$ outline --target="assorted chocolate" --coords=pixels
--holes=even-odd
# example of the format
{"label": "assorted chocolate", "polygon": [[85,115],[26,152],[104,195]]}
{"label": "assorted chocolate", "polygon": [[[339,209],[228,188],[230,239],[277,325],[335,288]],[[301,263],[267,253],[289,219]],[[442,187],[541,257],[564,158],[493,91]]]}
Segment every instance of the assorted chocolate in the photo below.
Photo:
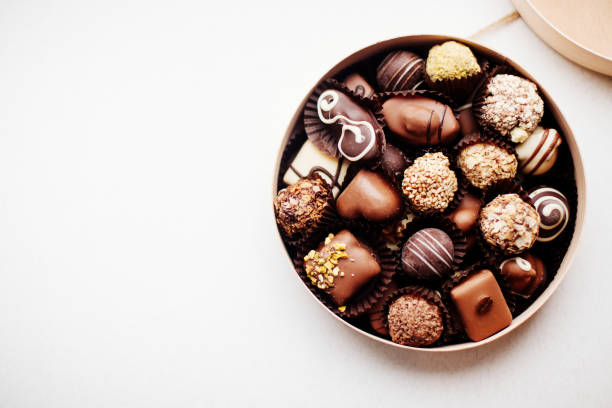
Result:
{"label": "assorted chocolate", "polygon": [[276,221],[301,277],[328,308],[352,324],[397,343],[413,347],[433,347],[469,340],[480,341],[504,329],[543,291],[554,276],[571,237],[575,218],[575,190],[566,186],[573,182],[573,168],[561,133],[540,123],[555,126],[551,118],[544,118],[544,103],[534,82],[513,74],[508,67],[490,64],[462,43],[448,41],[425,50],[393,50],[362,62],[321,83],[310,96],[303,113],[303,125],[288,142],[281,164],[282,186],[273,202]]}

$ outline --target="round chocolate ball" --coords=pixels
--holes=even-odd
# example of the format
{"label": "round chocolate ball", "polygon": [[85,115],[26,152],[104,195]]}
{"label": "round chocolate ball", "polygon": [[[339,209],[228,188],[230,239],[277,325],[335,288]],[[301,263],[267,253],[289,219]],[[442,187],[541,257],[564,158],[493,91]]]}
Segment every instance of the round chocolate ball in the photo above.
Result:
{"label": "round chocolate ball", "polygon": [[389,53],[379,65],[377,69],[376,80],[382,92],[393,91],[400,91],[413,89],[422,81],[424,68],[424,62],[422,58],[415,54],[404,50],[400,50]]}
{"label": "round chocolate ball", "polygon": [[463,147],[460,151],[457,160],[457,164],[468,181],[476,188],[484,189],[493,184],[502,180],[511,179],[516,175],[518,163],[515,155],[491,142],[479,142]]}
{"label": "round chocolate ball", "polygon": [[332,197],[332,192],[330,186],[319,175],[300,179],[295,183],[279,191],[273,202],[274,206],[277,223],[288,237],[292,238],[302,235],[308,235],[317,229],[320,225],[326,213],[329,209]]}
{"label": "round chocolate ball", "polygon": [[544,111],[544,103],[537,91],[537,87],[533,82],[517,76],[505,74],[497,74],[486,85],[482,103],[477,109],[479,122],[483,126],[494,130],[510,138],[512,142],[521,143],[527,139],[530,133],[534,131],[542,118]]}
{"label": "round chocolate ball", "polygon": [[554,129],[545,129],[538,126],[534,132],[522,143],[516,147],[521,172],[526,175],[540,175],[549,171],[556,162],[558,154],[558,147],[562,144],[562,139],[558,132]]}
{"label": "round chocolate ball", "polygon": [[400,177],[408,166],[408,161],[406,157],[402,151],[393,145],[387,144],[383,156],[381,164],[382,169],[388,176],[394,180]]}
{"label": "round chocolate ball", "polygon": [[479,224],[483,236],[487,243],[507,254],[516,254],[524,251],[532,247],[536,240],[538,233],[540,218],[535,209],[520,198],[518,194],[504,194],[497,197],[489,203],[481,210]]}
{"label": "round chocolate ball", "polygon": [[442,230],[435,228],[425,228],[412,235],[404,245],[402,249],[401,259],[402,267],[405,273],[412,278],[430,281],[436,281],[447,277],[452,270],[452,266],[454,257],[454,246],[450,237]]}
{"label": "round chocolate ball", "polygon": [[420,212],[443,212],[452,201],[458,188],[458,182],[455,174],[450,168],[450,163],[447,157],[439,152],[434,153],[427,153],[414,161],[414,164],[405,170],[402,185],[403,192],[407,197],[413,209]]}
{"label": "round chocolate ball", "polygon": [[402,345],[419,347],[431,345],[437,341],[442,335],[444,328],[441,309],[437,305],[422,297],[416,294],[406,294],[399,297],[392,302],[389,308],[388,315],[388,321],[389,331],[392,341]]}
{"label": "round chocolate ball", "polygon": [[553,240],[559,236],[566,228],[568,224],[570,215],[569,208],[569,204],[567,198],[558,190],[548,187],[538,187],[529,191],[529,196],[534,206],[540,217],[539,232],[537,240],[541,242],[548,242]]}
{"label": "round chocolate ball", "polygon": [[454,41],[447,41],[442,44],[432,47],[428,54],[426,65],[426,72],[430,80],[434,82],[437,81],[458,79],[468,77],[481,72],[481,69],[475,57],[469,47]]}

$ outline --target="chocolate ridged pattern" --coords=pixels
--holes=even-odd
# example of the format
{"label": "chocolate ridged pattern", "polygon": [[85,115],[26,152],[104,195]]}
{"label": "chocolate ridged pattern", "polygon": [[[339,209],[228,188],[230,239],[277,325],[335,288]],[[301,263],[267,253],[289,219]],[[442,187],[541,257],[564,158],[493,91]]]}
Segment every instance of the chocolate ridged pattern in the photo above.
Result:
{"label": "chocolate ridged pattern", "polygon": [[413,89],[419,85],[423,78],[425,64],[423,59],[414,53],[402,50],[398,50],[390,53],[385,58],[378,66],[377,71],[376,80],[381,91],[399,91]]}

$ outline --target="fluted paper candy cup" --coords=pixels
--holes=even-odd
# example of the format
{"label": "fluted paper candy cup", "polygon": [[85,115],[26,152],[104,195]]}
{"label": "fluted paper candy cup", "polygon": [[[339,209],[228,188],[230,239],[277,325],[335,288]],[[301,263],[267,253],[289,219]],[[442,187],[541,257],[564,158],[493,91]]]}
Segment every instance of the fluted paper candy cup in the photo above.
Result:
{"label": "fluted paper candy cup", "polygon": [[[570,210],[571,216],[568,236],[555,244],[558,250],[549,252],[561,253],[552,265],[547,265],[550,275],[547,285],[537,298],[516,316],[508,327],[485,339],[477,342],[463,342],[425,348],[419,348],[400,345],[369,332],[369,322],[358,319],[343,318],[326,307],[304,283],[304,288],[310,293],[315,302],[328,311],[331,316],[351,329],[373,340],[397,348],[422,352],[445,352],[465,350],[483,346],[507,335],[534,315],[547,301],[557,289],[567,273],[578,248],[584,223],[586,203],[586,188],[584,170],[578,146],[571,129],[557,106],[543,87],[522,68],[510,59],[497,52],[476,43],[460,38],[436,35],[417,35],[397,38],[377,43],[361,50],[343,59],[320,79],[317,83],[332,78],[339,78],[357,67],[374,67],[374,69],[361,69],[360,72],[370,84],[375,84],[375,67],[389,52],[399,49],[405,49],[424,56],[432,46],[450,40],[458,41],[469,46],[479,60],[487,60],[493,64],[507,66],[519,75],[535,83],[544,102],[545,109],[543,123],[558,130],[563,136],[564,142],[560,148],[560,161],[540,183],[556,185],[557,176],[563,179],[564,184],[571,184],[577,193],[570,198]],[[278,153],[273,176],[272,199],[284,185],[281,178],[288,166],[285,151],[287,144],[294,135],[299,134],[301,138],[305,139],[303,119],[304,108],[310,95],[314,90],[314,86],[296,107],[296,111],[289,123]],[[292,272],[298,281],[302,282],[291,261],[295,256],[295,252],[287,242],[278,234],[283,249],[292,268]],[[521,182],[526,189],[535,184],[536,180],[525,177]]]}

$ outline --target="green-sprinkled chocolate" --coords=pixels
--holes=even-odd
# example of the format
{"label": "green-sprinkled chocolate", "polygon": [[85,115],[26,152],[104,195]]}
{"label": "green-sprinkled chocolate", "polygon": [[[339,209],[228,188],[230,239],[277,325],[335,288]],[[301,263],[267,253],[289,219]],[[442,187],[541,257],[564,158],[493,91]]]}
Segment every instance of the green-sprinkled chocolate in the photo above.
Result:
{"label": "green-sprinkled chocolate", "polygon": [[436,45],[430,49],[426,63],[426,72],[431,81],[448,80],[464,78],[479,73],[481,69],[475,57],[470,49],[464,45],[454,41],[449,41],[440,45]]}

